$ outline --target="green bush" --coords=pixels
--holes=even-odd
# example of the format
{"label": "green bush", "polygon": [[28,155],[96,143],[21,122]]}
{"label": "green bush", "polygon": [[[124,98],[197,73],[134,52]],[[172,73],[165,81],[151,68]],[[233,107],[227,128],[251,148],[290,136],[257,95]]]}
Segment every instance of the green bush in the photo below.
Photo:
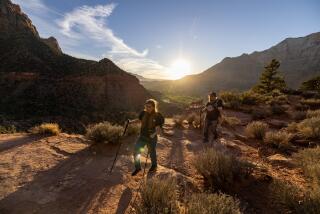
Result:
{"label": "green bush", "polygon": [[107,122],[103,122],[88,127],[87,129],[86,138],[90,140],[95,143],[105,143],[105,142],[109,143],[113,143],[118,141],[123,131],[123,127],[122,127],[118,125],[112,125],[111,123]]}
{"label": "green bush", "polygon": [[209,188],[217,190],[223,190],[229,188],[233,184],[233,180],[236,175],[240,175],[245,173],[241,173],[244,168],[244,164],[232,156],[223,152],[217,150],[213,148],[210,148],[205,150],[202,154],[198,156],[194,159],[193,164],[196,169],[204,178],[208,182]]}
{"label": "green bush", "polygon": [[265,143],[274,145],[280,148],[286,149],[286,148],[290,147],[290,142],[293,136],[293,135],[283,130],[279,131],[270,131],[266,133],[264,140]]}
{"label": "green bush", "polygon": [[36,126],[30,129],[29,131],[34,134],[49,135],[58,135],[61,131],[58,124],[56,123],[43,123],[43,124]]}
{"label": "green bush", "polygon": [[265,100],[264,96],[254,92],[251,90],[244,92],[241,94],[241,102],[242,104],[251,105],[256,105],[256,104],[264,102]]}
{"label": "green bush", "polygon": [[239,214],[241,213],[239,205],[239,201],[232,198],[232,197],[225,194],[213,194],[200,193],[196,194],[193,194],[187,205],[187,210],[186,214],[219,214]]}
{"label": "green bush", "polygon": [[161,180],[158,178],[153,178],[155,179],[150,179],[144,182],[141,188],[140,199],[137,204],[133,205],[135,206],[136,213],[141,214],[150,214],[148,213],[157,214],[163,214],[178,213],[176,186],[176,182],[172,179]]}
{"label": "green bush", "polygon": [[13,125],[9,125],[11,126],[0,126],[0,134],[9,134],[16,133],[16,127]]}
{"label": "green bush", "polygon": [[245,131],[248,137],[258,139],[263,139],[269,127],[268,124],[265,123],[261,121],[255,121],[250,123],[246,126],[246,127]]}
{"label": "green bush", "polygon": [[240,107],[241,103],[241,95],[239,93],[228,91],[224,91],[219,93],[219,97],[223,100],[224,104],[225,107],[233,109],[238,109]]}

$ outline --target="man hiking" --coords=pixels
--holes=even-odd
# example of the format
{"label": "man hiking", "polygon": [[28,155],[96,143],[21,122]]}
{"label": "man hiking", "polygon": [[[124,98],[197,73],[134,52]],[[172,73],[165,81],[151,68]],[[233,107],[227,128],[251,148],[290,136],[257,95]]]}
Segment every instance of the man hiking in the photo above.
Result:
{"label": "man hiking", "polygon": [[134,176],[140,172],[141,170],[140,155],[146,145],[148,146],[148,150],[150,154],[152,165],[148,172],[152,172],[156,171],[157,167],[156,145],[157,143],[157,135],[162,133],[162,127],[164,123],[164,117],[158,112],[157,107],[157,101],[153,100],[154,99],[150,99],[145,102],[144,111],[141,112],[138,119],[130,121],[131,124],[136,122],[141,121],[141,126],[140,135],[135,145],[134,152],[134,159],[135,169],[133,173],[132,171],[132,176]]}
{"label": "man hiking", "polygon": [[222,104],[222,100],[218,98],[215,92],[211,92],[208,96],[208,101],[204,108],[200,111],[205,112],[205,117],[203,131],[203,141],[204,143],[208,143],[209,133],[209,129],[213,131],[212,132],[214,135],[214,139],[216,139],[218,138],[217,127],[218,123],[218,119],[220,118],[222,113],[221,113],[223,105]]}

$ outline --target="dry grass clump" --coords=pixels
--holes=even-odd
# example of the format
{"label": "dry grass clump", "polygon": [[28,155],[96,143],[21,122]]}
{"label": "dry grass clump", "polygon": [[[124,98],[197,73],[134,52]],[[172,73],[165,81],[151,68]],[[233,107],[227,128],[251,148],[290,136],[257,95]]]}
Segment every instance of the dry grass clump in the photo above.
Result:
{"label": "dry grass clump", "polygon": [[225,190],[229,188],[233,184],[233,180],[236,175],[246,174],[241,172],[246,170],[244,168],[244,164],[232,156],[221,151],[219,151],[213,148],[210,148],[205,150],[202,154],[198,156],[194,159],[193,164],[197,171],[203,176],[205,180],[208,184],[211,189],[216,190]]}
{"label": "dry grass clump", "polygon": [[260,140],[263,139],[269,127],[265,122],[259,121],[254,121],[250,123],[249,123],[246,127],[245,131],[248,137],[258,139]]}
{"label": "dry grass clump", "polygon": [[221,125],[225,126],[229,126],[233,127],[239,125],[241,122],[238,118],[234,117],[223,116],[222,118]]}
{"label": "dry grass clump", "polygon": [[296,186],[283,181],[275,180],[269,187],[270,189],[272,200],[280,204],[285,207],[293,213],[301,213],[316,214],[320,213],[320,186],[314,186],[310,188],[304,192]]}
{"label": "dry grass clump", "polygon": [[281,130],[279,131],[272,131],[266,132],[265,139],[264,137],[264,142],[268,144],[271,144],[279,148],[281,148],[285,149],[289,147],[290,147],[290,142],[293,137],[293,135],[292,134],[287,132],[288,131]]}
{"label": "dry grass clump", "polygon": [[315,109],[320,108],[320,99],[316,99],[313,98],[309,99],[305,99],[299,102],[303,105],[306,105],[313,109]]}
{"label": "dry grass clump", "polygon": [[297,130],[300,135],[307,139],[319,139],[320,137],[320,117],[311,117],[313,118],[308,118],[304,120],[297,124]]}
{"label": "dry grass clump", "polygon": [[157,214],[163,214],[178,213],[177,197],[176,192],[176,182],[172,179],[167,179],[161,180],[158,178],[153,178],[155,179],[150,179],[144,182],[141,188],[140,196],[140,200],[138,202],[135,206],[136,213],[141,214],[150,214],[148,213]]}
{"label": "dry grass clump", "polygon": [[239,201],[230,196],[229,196],[225,194],[215,194],[199,193],[197,194],[193,194],[191,197],[187,206],[187,210],[186,214],[212,214],[210,213],[219,214],[239,214],[241,213],[239,205]]}
{"label": "dry grass clump", "polygon": [[306,117],[309,118],[316,117],[320,117],[320,109],[316,110],[308,110],[306,114]]}
{"label": "dry grass clump", "polygon": [[241,95],[239,93],[228,91],[224,91],[219,93],[219,97],[223,100],[224,104],[225,107],[233,109],[239,109],[239,108],[241,104]]}
{"label": "dry grass clump", "polygon": [[58,124],[56,123],[41,123],[43,124],[34,127],[29,130],[32,134],[51,135],[58,135],[61,131]]}
{"label": "dry grass clump", "polygon": [[142,124],[136,123],[131,123],[133,124],[129,124],[127,129],[126,134],[128,136],[136,135],[140,133],[141,125]]}
{"label": "dry grass clump", "polygon": [[17,131],[15,126],[13,125],[9,125],[11,126],[0,126],[0,134],[9,134],[16,133]]}
{"label": "dry grass clump", "polygon": [[320,146],[319,146],[315,148],[309,148],[302,150],[301,150],[297,153],[293,155],[295,161],[302,169],[305,175],[310,178],[316,183],[320,184]]}
{"label": "dry grass clump", "polygon": [[178,128],[182,128],[184,123],[184,122],[185,119],[183,115],[174,115],[173,118],[174,126]]}
{"label": "dry grass clump", "polygon": [[95,143],[113,143],[118,141],[123,131],[123,127],[122,127],[118,125],[114,125],[109,122],[104,122],[96,124],[95,124],[87,128],[86,138],[90,140]]}

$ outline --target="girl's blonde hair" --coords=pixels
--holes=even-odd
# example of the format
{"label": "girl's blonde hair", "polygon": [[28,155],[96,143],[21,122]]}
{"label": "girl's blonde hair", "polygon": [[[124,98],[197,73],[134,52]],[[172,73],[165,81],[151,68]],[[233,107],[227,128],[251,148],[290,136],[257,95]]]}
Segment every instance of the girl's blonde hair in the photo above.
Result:
{"label": "girl's blonde hair", "polygon": [[156,113],[157,111],[158,113],[158,102],[154,99],[148,99],[147,101],[146,99],[145,105],[149,104],[153,106]]}

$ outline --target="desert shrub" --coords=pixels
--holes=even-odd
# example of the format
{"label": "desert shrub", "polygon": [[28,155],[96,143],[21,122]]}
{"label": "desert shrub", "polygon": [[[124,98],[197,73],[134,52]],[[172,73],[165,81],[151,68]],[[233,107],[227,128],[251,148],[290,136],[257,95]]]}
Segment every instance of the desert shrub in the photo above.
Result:
{"label": "desert shrub", "polygon": [[272,114],[276,115],[280,115],[285,113],[286,111],[286,109],[282,106],[278,104],[274,104],[272,105],[271,106],[271,110]]}
{"label": "desert shrub", "polygon": [[310,108],[306,105],[304,105],[300,103],[299,103],[295,105],[294,104],[294,109],[298,111],[306,111]]}
{"label": "desert shrub", "polygon": [[246,127],[245,131],[248,137],[254,138],[257,139],[263,139],[269,127],[268,124],[265,123],[261,121],[254,121],[250,123],[249,123]]}
{"label": "desert shrub", "polygon": [[320,138],[320,117],[311,117],[313,118],[308,118],[304,120],[297,124],[297,130],[300,135],[307,139],[316,139]]}
{"label": "desert shrub", "polygon": [[233,109],[238,109],[240,107],[241,103],[241,95],[239,93],[228,91],[224,91],[219,93],[220,98],[223,100],[224,104],[225,107]]}
{"label": "desert shrub", "polygon": [[298,123],[294,122],[290,123],[289,123],[287,128],[285,129],[289,132],[292,133],[296,133],[298,128]]}
{"label": "desert shrub", "polygon": [[185,119],[183,115],[174,115],[173,118],[174,126],[179,128],[183,127],[183,124]]}
{"label": "desert shrub", "polygon": [[306,176],[312,178],[313,180],[314,181],[320,184],[319,182],[320,176],[320,146],[319,146],[315,148],[309,148],[302,150],[301,150],[297,153],[293,155],[293,157],[296,163],[301,167],[303,171]]}
{"label": "desert shrub", "polygon": [[272,199],[276,202],[284,206],[292,212],[295,213],[301,213],[316,214],[320,213],[320,190],[319,186],[314,186],[304,192],[296,186],[282,181],[276,180],[269,186],[270,190]]}
{"label": "desert shrub", "polygon": [[302,105],[306,105],[313,109],[320,108],[320,99],[316,99],[312,98],[313,99],[305,99],[301,101],[300,101]]}
{"label": "desert shrub", "polygon": [[200,116],[197,117],[196,116],[192,124],[195,128],[196,128],[200,127],[200,121],[201,123],[200,118]]}
{"label": "desert shrub", "polygon": [[219,214],[239,214],[241,213],[239,205],[239,201],[234,199],[234,198],[225,194],[215,194],[200,193],[196,194],[193,194],[191,197],[187,206],[187,214],[212,214],[210,213]]}
{"label": "desert shrub", "polygon": [[135,206],[136,213],[141,214],[147,214],[151,213],[156,214],[163,214],[178,213],[177,199],[176,192],[176,183],[173,179],[169,179],[161,180],[158,178],[153,178],[155,179],[150,179],[144,182],[141,188],[140,196],[140,200],[138,202]]}
{"label": "desert shrub", "polygon": [[251,105],[255,105],[257,104],[265,101],[265,97],[264,99],[263,95],[256,93],[251,90],[244,92],[241,94],[241,102],[242,104]]}
{"label": "desert shrub", "polygon": [[141,126],[141,124],[137,123],[131,123],[133,124],[129,124],[127,129],[126,134],[128,136],[136,135],[139,134]]}
{"label": "desert shrub", "polygon": [[7,134],[16,133],[16,127],[13,125],[9,125],[11,126],[0,126],[0,134]]}
{"label": "desert shrub", "polygon": [[58,135],[61,131],[58,124],[56,123],[41,123],[43,124],[34,127],[29,130],[30,132],[34,134],[49,135]]}
{"label": "desert shrub", "polygon": [[302,120],[306,118],[306,112],[304,111],[295,111],[291,113],[291,118],[297,121],[298,121]]}
{"label": "desert shrub", "polygon": [[320,117],[320,109],[316,110],[308,110],[306,114],[306,117],[309,118],[316,117]]}
{"label": "desert shrub", "polygon": [[226,126],[230,126],[232,127],[240,124],[241,123],[240,119],[239,119],[235,117],[233,117],[223,116],[222,119],[221,125]]}
{"label": "desert shrub", "polygon": [[293,136],[292,134],[287,132],[283,130],[279,130],[281,131],[270,131],[266,133],[264,140],[265,143],[274,145],[278,147],[279,148],[287,149],[290,145],[290,140],[291,140]]}
{"label": "desert shrub", "polygon": [[118,125],[114,125],[109,122],[103,122],[101,123],[95,124],[87,128],[86,137],[88,139],[95,143],[102,143],[106,142],[108,143],[113,142],[117,142],[123,131],[123,127],[122,127]]}
{"label": "desert shrub", "polygon": [[245,163],[241,162],[232,156],[221,151],[219,151],[213,148],[210,148],[205,150],[202,154],[198,156],[194,159],[193,164],[197,171],[203,176],[205,180],[208,184],[211,189],[218,190],[225,190],[233,184],[233,178],[237,175],[241,175],[242,170],[245,171]]}

